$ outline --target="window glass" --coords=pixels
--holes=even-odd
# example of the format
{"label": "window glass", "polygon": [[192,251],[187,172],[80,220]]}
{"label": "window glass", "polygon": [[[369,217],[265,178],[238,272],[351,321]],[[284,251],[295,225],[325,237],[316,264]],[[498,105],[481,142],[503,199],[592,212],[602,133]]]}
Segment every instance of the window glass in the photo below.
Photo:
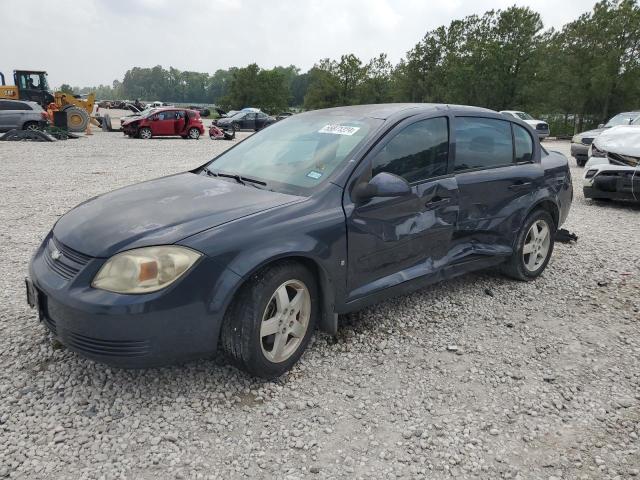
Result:
{"label": "window glass", "polygon": [[507,165],[513,163],[513,146],[510,122],[501,120],[476,117],[457,117],[455,126],[456,138],[456,156],[454,166],[455,171],[470,169],[487,168],[503,165]]}
{"label": "window glass", "polygon": [[533,155],[533,142],[529,133],[522,127],[512,123],[515,143],[515,162],[528,162],[532,161]]}
{"label": "window glass", "polygon": [[12,106],[10,102],[2,101],[0,101],[0,110],[11,110],[12,108]]}
{"label": "window glass", "polygon": [[209,164],[208,168],[213,171],[221,171],[264,181],[268,189],[287,193],[304,194],[328,179],[334,170],[342,167],[352,154],[372,133],[383,121],[364,117],[343,115],[319,110],[298,115],[287,122],[277,122],[268,128],[250,136],[233,148],[226,151]]}
{"label": "window glass", "polygon": [[376,155],[373,160],[373,176],[381,172],[388,172],[402,177],[410,183],[416,182],[421,180],[447,174],[449,136],[448,131],[448,120],[443,117],[419,121],[406,127],[387,143]]}

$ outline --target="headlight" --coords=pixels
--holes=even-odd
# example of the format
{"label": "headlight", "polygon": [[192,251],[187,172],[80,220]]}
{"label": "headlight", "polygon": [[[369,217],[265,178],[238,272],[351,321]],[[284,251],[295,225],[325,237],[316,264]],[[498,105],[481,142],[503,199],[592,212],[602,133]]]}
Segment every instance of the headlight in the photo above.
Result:
{"label": "headlight", "polygon": [[575,134],[572,139],[572,143],[581,143],[582,141],[582,140],[579,134]]}
{"label": "headlight", "polygon": [[607,156],[606,152],[597,148],[593,143],[590,148],[589,155],[591,157],[597,157],[601,158]]}
{"label": "headlight", "polygon": [[136,294],[153,292],[166,287],[178,279],[201,257],[200,253],[184,247],[176,246],[156,246],[136,249],[120,253],[110,258],[102,267],[93,280],[92,287],[118,293]]}

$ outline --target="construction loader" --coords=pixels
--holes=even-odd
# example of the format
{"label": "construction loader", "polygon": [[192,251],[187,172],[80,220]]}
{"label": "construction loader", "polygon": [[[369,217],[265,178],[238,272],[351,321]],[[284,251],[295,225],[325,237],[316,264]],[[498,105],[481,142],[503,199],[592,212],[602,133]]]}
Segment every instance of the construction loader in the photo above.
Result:
{"label": "construction loader", "polygon": [[0,99],[35,101],[50,113],[51,118],[53,118],[52,111],[64,111],[67,115],[67,129],[71,132],[81,132],[85,131],[91,119],[95,101],[95,93],[89,94],[86,99],[77,98],[72,94],[61,92],[52,93],[49,88],[47,80],[47,71],[18,70],[13,71],[15,85],[6,85],[4,74],[0,71]]}

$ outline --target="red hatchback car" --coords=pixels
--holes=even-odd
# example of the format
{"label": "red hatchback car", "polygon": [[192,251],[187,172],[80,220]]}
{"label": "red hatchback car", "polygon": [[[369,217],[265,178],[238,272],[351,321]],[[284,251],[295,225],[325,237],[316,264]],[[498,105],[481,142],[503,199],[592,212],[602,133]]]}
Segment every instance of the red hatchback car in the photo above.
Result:
{"label": "red hatchback car", "polygon": [[122,130],[124,134],[133,137],[147,139],[157,136],[180,136],[183,138],[198,139],[205,131],[199,112],[194,110],[169,107],[165,108],[155,109],[143,116],[133,118],[124,122],[122,126]]}

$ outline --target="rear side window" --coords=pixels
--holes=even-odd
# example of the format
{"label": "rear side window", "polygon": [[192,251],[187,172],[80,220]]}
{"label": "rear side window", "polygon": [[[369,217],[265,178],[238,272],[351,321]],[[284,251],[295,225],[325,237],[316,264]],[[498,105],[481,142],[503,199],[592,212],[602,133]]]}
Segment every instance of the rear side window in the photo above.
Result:
{"label": "rear side window", "polygon": [[448,122],[447,118],[442,117],[419,121],[406,127],[398,133],[376,154],[372,162],[373,176],[382,172],[388,172],[402,177],[410,183],[447,174],[449,138]]}
{"label": "rear side window", "polygon": [[14,111],[19,110],[23,110],[28,111],[32,110],[31,106],[25,103],[21,102],[0,101],[0,110],[12,110]]}
{"label": "rear side window", "polygon": [[513,143],[510,122],[501,120],[477,117],[457,117],[455,126],[456,142],[456,156],[454,166],[455,171],[460,171],[470,169],[488,168],[513,164]]}
{"label": "rear side window", "polygon": [[516,124],[512,124],[515,144],[515,162],[531,162],[533,157],[533,141],[529,133],[522,127]]}

